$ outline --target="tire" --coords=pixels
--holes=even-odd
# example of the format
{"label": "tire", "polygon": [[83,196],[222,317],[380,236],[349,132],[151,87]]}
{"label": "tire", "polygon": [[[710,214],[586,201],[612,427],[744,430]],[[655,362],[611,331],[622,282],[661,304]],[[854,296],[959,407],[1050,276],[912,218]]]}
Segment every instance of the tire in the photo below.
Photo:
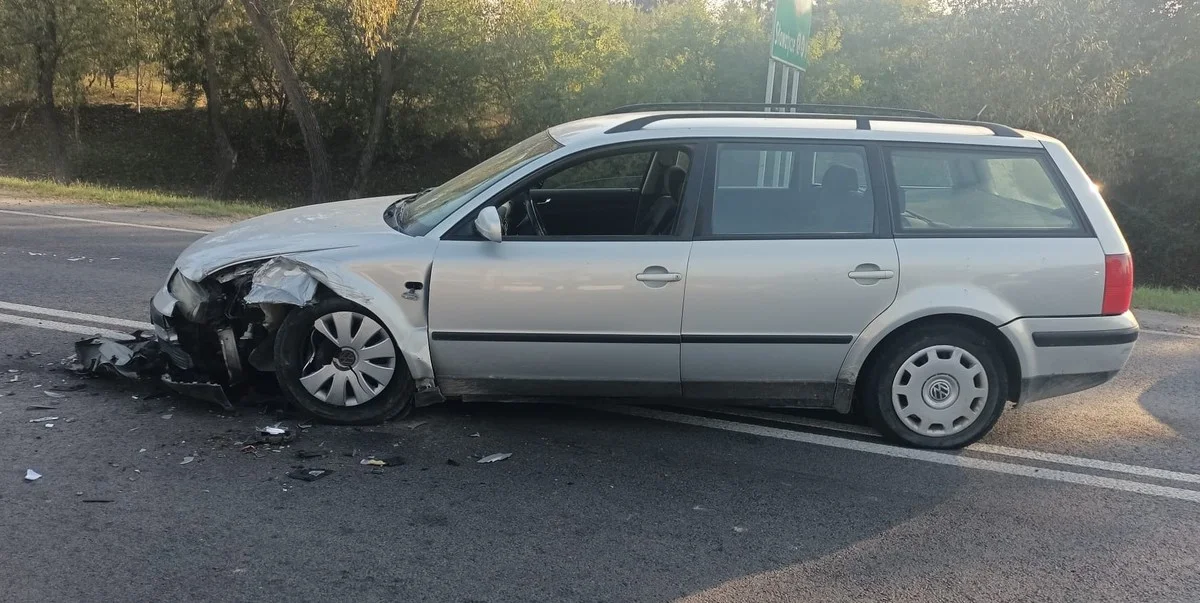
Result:
{"label": "tire", "polygon": [[[339,298],[327,298],[310,305],[295,309],[283,321],[275,339],[276,378],[280,386],[295,405],[314,418],[323,422],[347,425],[377,424],[407,414],[413,407],[415,385],[393,336],[373,314],[355,303]],[[356,335],[364,337],[360,342]]]}
{"label": "tire", "polygon": [[922,448],[949,449],[964,447],[980,439],[990,431],[1002,413],[1008,399],[1009,383],[1000,354],[983,334],[969,328],[955,325],[941,325],[915,330],[886,345],[870,373],[860,399],[862,410],[871,425],[893,441]]}

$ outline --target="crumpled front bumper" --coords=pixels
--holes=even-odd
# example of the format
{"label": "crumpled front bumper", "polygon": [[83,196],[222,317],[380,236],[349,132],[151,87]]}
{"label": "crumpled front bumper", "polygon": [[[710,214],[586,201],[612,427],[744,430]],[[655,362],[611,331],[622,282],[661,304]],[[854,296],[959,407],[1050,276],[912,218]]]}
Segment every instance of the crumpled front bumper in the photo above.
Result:
{"label": "crumpled front bumper", "polygon": [[233,406],[223,386],[211,381],[190,381],[184,378],[189,373],[195,370],[196,364],[191,355],[180,343],[179,335],[173,323],[175,308],[178,302],[164,285],[151,300],[150,316],[159,350],[174,368],[179,369],[173,377],[171,369],[163,373],[160,378],[164,386],[185,396],[211,402],[226,410],[233,410]]}

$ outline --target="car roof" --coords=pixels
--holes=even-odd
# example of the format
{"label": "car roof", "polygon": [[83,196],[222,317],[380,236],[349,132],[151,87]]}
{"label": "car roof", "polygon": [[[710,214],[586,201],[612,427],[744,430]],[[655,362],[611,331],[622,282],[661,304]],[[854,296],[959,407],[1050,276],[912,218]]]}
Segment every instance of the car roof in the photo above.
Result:
{"label": "car roof", "polygon": [[869,141],[942,143],[1021,147],[1041,147],[1043,141],[1054,141],[1051,137],[995,124],[916,117],[781,113],[764,113],[760,111],[647,111],[602,115],[569,122],[550,128],[548,133],[565,146],[584,148],[629,141],[682,138],[792,138]]}

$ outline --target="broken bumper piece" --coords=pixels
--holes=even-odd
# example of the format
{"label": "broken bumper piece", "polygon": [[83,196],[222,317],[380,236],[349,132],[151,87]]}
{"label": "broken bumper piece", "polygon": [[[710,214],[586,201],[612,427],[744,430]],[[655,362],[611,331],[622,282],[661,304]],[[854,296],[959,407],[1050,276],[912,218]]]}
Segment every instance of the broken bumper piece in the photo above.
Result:
{"label": "broken bumper piece", "polygon": [[208,382],[186,382],[176,381],[168,374],[164,373],[161,377],[161,382],[167,387],[180,394],[191,398],[210,402],[219,406],[225,410],[232,411],[234,408],[222,386],[216,383]]}
{"label": "broken bumper piece", "polygon": [[[116,376],[131,379],[146,379],[159,378],[165,386],[185,396],[213,403],[225,410],[234,410],[223,386],[217,383],[200,380],[187,380],[187,375],[192,366],[192,359],[176,342],[138,331],[131,335],[133,341],[121,341],[100,337],[93,337],[79,341],[75,345],[77,363],[73,367],[76,371],[105,376]],[[156,320],[156,332],[160,328]]]}

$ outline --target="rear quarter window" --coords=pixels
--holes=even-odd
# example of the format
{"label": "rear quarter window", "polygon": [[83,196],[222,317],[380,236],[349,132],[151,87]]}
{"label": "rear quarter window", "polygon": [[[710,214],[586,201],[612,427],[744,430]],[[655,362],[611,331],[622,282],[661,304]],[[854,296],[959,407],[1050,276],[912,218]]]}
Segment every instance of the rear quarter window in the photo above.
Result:
{"label": "rear quarter window", "polygon": [[964,233],[994,231],[1035,236],[1039,233],[1059,234],[1083,231],[1082,224],[1067,194],[1056,177],[1052,163],[1043,153],[995,149],[896,149],[889,150],[888,159],[898,204],[897,231],[919,235],[952,232]]}

